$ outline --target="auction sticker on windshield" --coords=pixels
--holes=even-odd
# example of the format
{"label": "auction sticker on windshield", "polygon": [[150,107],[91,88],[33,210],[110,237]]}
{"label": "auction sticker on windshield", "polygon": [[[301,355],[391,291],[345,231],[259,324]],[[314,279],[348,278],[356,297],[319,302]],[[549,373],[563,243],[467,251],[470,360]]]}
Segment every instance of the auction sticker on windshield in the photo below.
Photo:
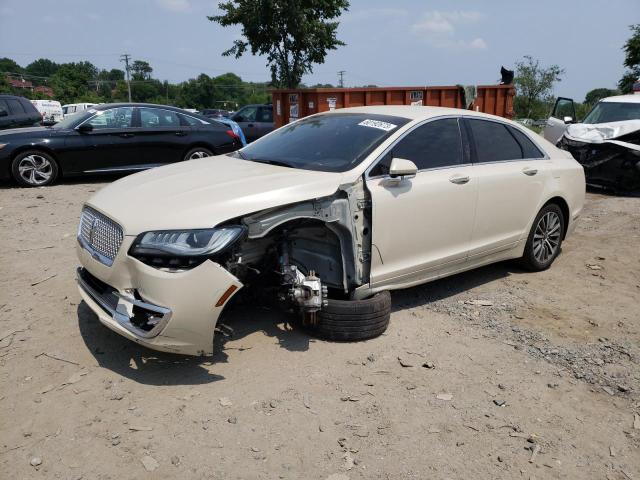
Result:
{"label": "auction sticker on windshield", "polygon": [[373,128],[379,129],[388,132],[396,128],[398,126],[393,124],[381,121],[369,119],[366,119],[357,125]]}

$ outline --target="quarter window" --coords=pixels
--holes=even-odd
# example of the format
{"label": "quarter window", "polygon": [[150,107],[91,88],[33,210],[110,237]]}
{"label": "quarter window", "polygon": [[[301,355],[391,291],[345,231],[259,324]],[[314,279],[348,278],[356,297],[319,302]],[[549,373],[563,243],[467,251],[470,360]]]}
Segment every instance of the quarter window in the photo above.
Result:
{"label": "quarter window", "polygon": [[91,124],[94,130],[124,128],[130,128],[132,125],[133,107],[121,107],[97,112],[95,113],[97,114],[86,123]]}
{"label": "quarter window", "polygon": [[477,162],[482,163],[521,159],[523,158],[523,150],[520,145],[504,124],[498,122],[470,119],[468,121],[472,132],[476,148]]}
{"label": "quarter window", "polygon": [[509,125],[509,130],[513,135],[516,139],[522,148],[523,158],[530,159],[539,158],[543,158],[544,155],[535,145],[528,137],[528,136],[519,130],[510,126]]}
{"label": "quarter window", "polygon": [[180,126],[179,116],[174,112],[166,110],[147,108],[140,108],[140,119],[142,128],[152,128],[175,127]]}

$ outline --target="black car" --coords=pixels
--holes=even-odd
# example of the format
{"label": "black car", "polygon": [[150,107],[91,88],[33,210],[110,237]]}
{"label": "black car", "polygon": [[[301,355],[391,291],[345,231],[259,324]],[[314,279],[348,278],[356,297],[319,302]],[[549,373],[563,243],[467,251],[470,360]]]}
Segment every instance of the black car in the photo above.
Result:
{"label": "black car", "polygon": [[51,127],[16,129],[0,132],[0,179],[13,178],[23,186],[39,186],[51,184],[60,176],[136,171],[170,163],[231,152],[243,146],[238,136],[228,127],[214,120],[173,107],[147,104],[104,104],[70,116]]}
{"label": "black car", "polygon": [[11,95],[0,95],[0,129],[16,128],[20,127],[31,126],[38,124],[42,121],[42,116],[29,100],[23,97]]}

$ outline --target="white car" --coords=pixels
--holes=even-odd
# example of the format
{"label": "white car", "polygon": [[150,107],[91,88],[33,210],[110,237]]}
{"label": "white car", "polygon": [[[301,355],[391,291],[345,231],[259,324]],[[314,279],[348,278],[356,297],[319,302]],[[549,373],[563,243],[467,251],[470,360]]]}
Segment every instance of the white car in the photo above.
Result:
{"label": "white car", "polygon": [[91,108],[97,104],[94,103],[77,103],[73,104],[67,104],[62,106],[63,116],[67,116],[70,115],[87,110]]}
{"label": "white car", "polygon": [[51,100],[31,100],[31,102],[40,113],[42,116],[42,121],[43,125],[52,125],[62,120],[64,115],[63,114],[62,107],[59,101]]}
{"label": "white car", "polygon": [[613,96],[602,99],[594,106],[581,122],[576,122],[574,103],[571,99],[563,98],[558,99],[544,129],[544,137],[552,143],[569,152],[585,169],[587,185],[623,192],[640,192],[640,94],[636,94]]}
{"label": "white car", "polygon": [[276,300],[301,312],[303,325],[320,337],[341,340],[360,340],[381,334],[388,326],[391,304],[389,290],[406,288],[494,262],[518,258],[530,271],[547,269],[560,252],[563,239],[573,229],[582,210],[585,193],[583,169],[570,155],[510,120],[470,111],[435,107],[381,106],[340,109],[307,117],[282,127],[233,154],[188,161],[132,175],[117,181],[98,192],[84,205],[78,231],[77,254],[82,265],[77,275],[81,296],[104,325],[132,340],[153,349],[193,355],[212,354],[214,329],[225,306],[244,286],[258,298]]}

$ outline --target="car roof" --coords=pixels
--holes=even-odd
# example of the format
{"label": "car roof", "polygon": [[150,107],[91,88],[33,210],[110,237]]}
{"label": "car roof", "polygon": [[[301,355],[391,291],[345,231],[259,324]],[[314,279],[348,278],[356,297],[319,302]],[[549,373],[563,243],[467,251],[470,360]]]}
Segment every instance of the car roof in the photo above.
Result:
{"label": "car roof", "polygon": [[323,112],[323,114],[343,113],[364,113],[385,115],[403,117],[412,120],[423,120],[440,116],[461,115],[492,119],[510,122],[507,118],[501,117],[471,110],[445,107],[419,106],[397,105],[383,105],[379,106],[367,106],[342,108],[328,112]]}
{"label": "car roof", "polygon": [[604,102],[627,103],[640,103],[640,94],[629,94],[627,95],[621,95],[609,97],[605,98],[600,101]]}
{"label": "car roof", "polygon": [[171,110],[180,113],[190,113],[183,109],[177,107],[165,105],[144,103],[105,103],[103,104],[94,105],[94,110],[102,110],[115,108],[126,107],[140,107],[157,108],[161,108],[167,110]]}

